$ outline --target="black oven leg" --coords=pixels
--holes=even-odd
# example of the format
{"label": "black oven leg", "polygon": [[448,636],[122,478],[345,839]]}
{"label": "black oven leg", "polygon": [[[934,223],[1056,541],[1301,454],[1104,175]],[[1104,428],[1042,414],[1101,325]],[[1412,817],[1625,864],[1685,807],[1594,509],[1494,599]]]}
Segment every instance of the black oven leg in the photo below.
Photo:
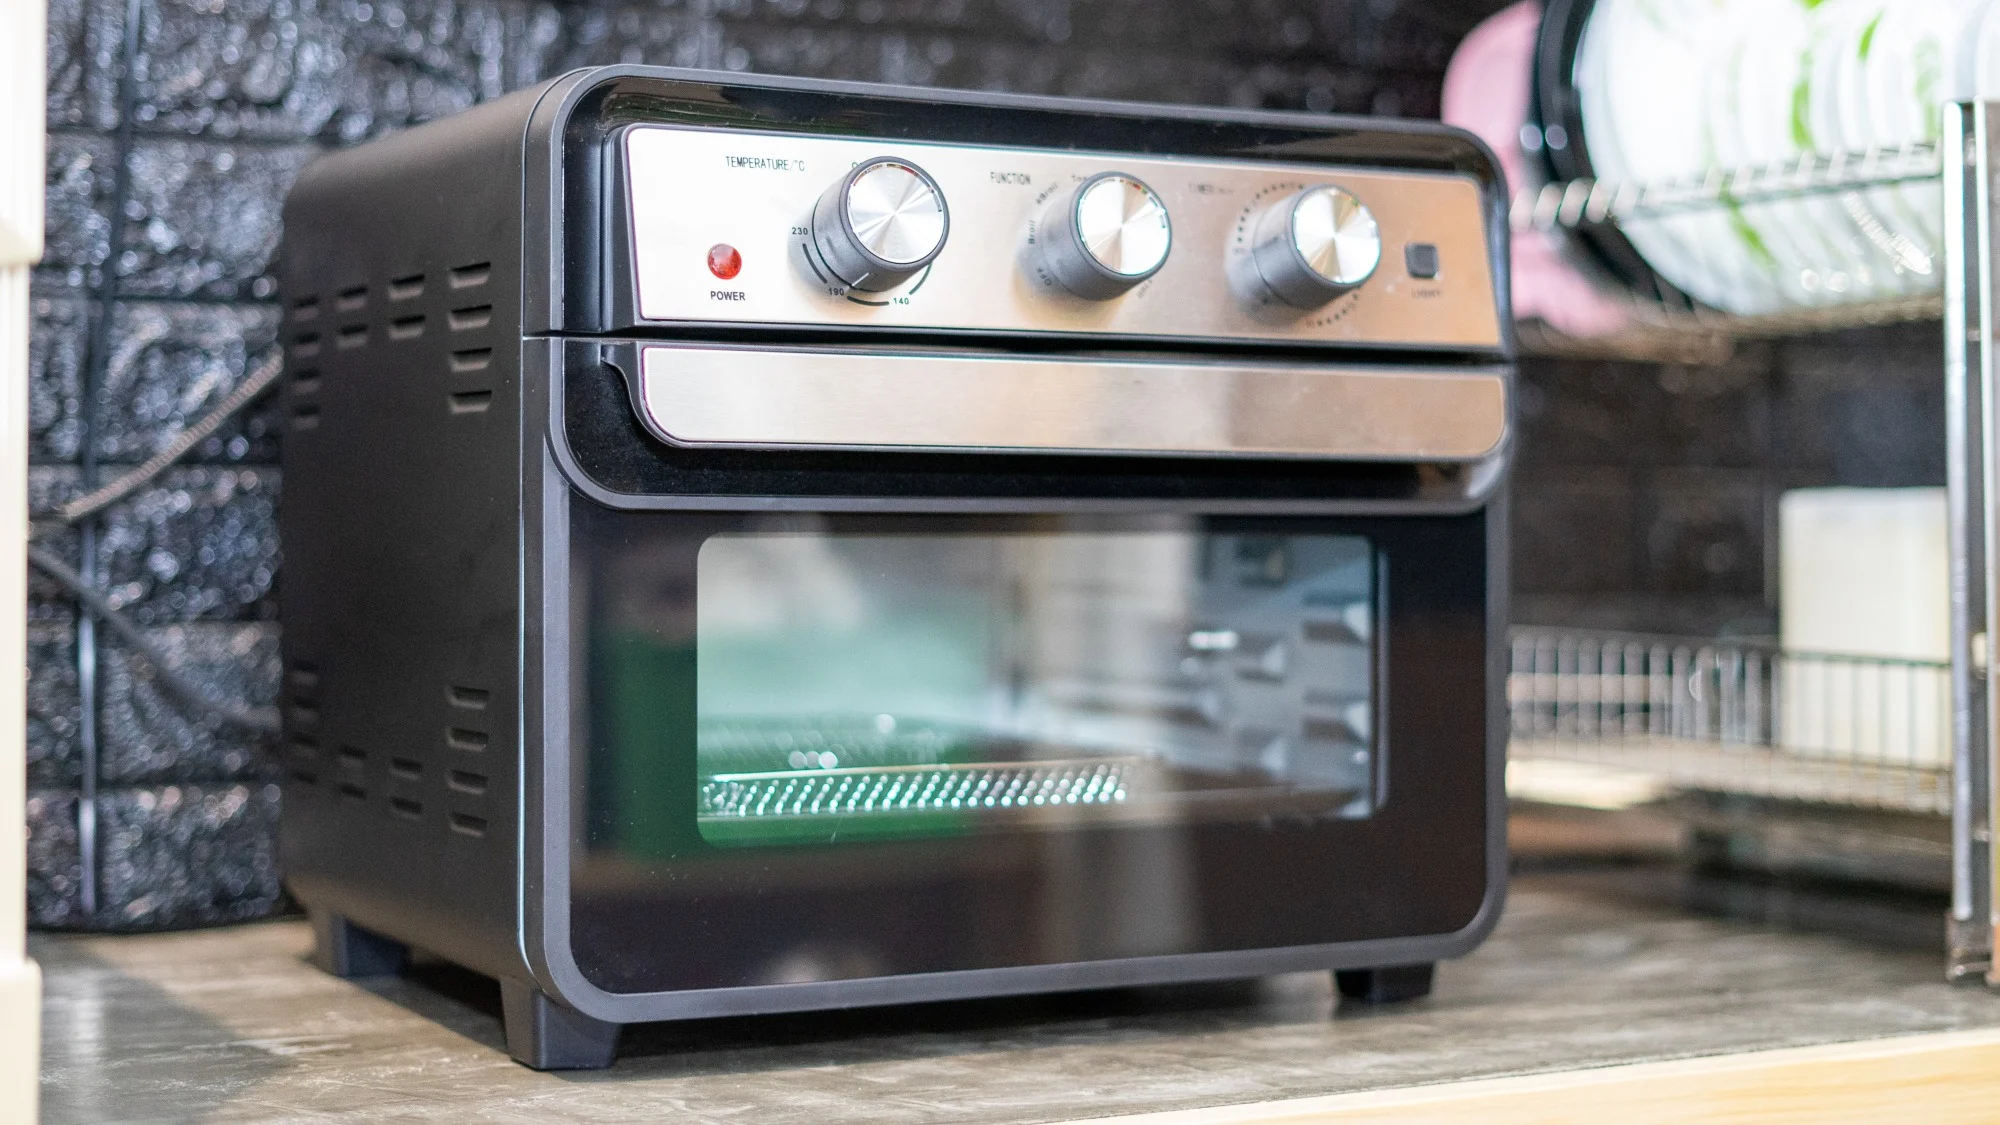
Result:
{"label": "black oven leg", "polygon": [[342,979],[392,975],[401,969],[407,957],[408,947],[402,943],[355,925],[341,915],[319,909],[307,908],[314,936],[313,962],[323,970]]}
{"label": "black oven leg", "polygon": [[536,1070],[575,1069],[601,1069],[612,1065],[621,1025],[591,1018],[554,1001],[530,983],[503,979],[501,983],[507,1048],[513,1059]]}
{"label": "black oven leg", "polygon": [[1368,1004],[1390,1004],[1421,998],[1431,993],[1434,963],[1351,970],[1338,970],[1334,973],[1339,994],[1345,999]]}

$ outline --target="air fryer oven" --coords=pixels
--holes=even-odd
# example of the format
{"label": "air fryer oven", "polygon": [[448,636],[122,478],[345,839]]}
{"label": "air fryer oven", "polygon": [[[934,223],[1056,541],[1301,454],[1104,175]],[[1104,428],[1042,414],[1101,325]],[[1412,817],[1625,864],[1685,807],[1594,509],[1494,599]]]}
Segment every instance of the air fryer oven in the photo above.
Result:
{"label": "air fryer oven", "polygon": [[1417,123],[1069,102],[619,67],[585,71],[313,164],[290,196],[283,256],[289,426],[285,444],[286,878],[315,921],[319,963],[347,976],[387,970],[414,945],[501,980],[510,1051],[534,1067],[607,1065],[621,1023],[1330,969],[1350,992],[1384,998],[1427,991],[1430,963],[1470,950],[1493,925],[1502,895],[1504,504],[1510,393],[1500,183],[1487,153],[1463,134]]}

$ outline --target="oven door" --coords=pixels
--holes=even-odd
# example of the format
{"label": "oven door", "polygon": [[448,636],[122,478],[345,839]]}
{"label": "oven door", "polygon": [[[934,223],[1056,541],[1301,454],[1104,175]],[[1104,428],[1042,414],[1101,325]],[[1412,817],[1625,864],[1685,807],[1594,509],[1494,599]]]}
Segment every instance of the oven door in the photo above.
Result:
{"label": "oven door", "polygon": [[632,512],[577,500],[569,506],[570,829],[568,946],[584,979],[610,994],[725,988],[1293,948],[1451,934],[1474,924],[1488,898],[1491,699],[1488,514],[1388,518]]}

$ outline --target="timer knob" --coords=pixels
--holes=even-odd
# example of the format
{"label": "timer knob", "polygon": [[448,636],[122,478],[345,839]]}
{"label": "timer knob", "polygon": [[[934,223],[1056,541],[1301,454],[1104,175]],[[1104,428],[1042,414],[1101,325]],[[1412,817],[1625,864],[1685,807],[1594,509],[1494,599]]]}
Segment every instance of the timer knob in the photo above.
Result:
{"label": "timer knob", "polygon": [[1370,210],[1349,192],[1329,184],[1300,190],[1259,214],[1252,232],[1252,259],[1258,276],[1276,299],[1302,309],[1314,309],[1363,284],[1379,264],[1383,245],[1378,225]]}
{"label": "timer knob", "polygon": [[1043,268],[1068,292],[1088,300],[1109,300],[1152,276],[1165,263],[1172,244],[1171,224],[1166,208],[1156,194],[1140,180],[1122,173],[1106,172],[1086,180],[1052,201],[1037,224],[1037,243]]}
{"label": "timer knob", "polygon": [[872,292],[890,289],[919,272],[937,256],[946,242],[950,220],[943,193],[929,174],[912,163],[893,157],[877,157],[862,161],[820,196],[813,209],[811,228],[814,246],[829,269],[852,289]]}

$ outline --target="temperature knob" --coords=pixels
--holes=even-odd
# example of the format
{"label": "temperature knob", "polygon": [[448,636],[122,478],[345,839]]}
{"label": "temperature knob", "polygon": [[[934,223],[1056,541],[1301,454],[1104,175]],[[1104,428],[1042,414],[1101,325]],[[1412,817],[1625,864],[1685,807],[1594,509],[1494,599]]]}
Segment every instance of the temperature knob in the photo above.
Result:
{"label": "temperature knob", "polygon": [[1375,217],[1355,196],[1338,187],[1323,185],[1303,189],[1259,214],[1252,232],[1252,259],[1258,276],[1276,299],[1302,309],[1316,308],[1363,284],[1375,270],[1381,257],[1381,237]]}
{"label": "temperature knob", "polygon": [[1168,213],[1157,195],[1141,181],[1123,173],[1109,172],[1093,177],[1053,200],[1037,224],[1037,242],[1043,267],[1066,290],[1089,301],[1113,298],[1152,276],[1164,264],[1173,243]]}
{"label": "temperature knob", "polygon": [[835,275],[853,289],[872,292],[890,289],[923,270],[943,249],[950,225],[944,195],[929,174],[910,162],[891,157],[878,157],[862,161],[821,195],[813,210],[811,225],[813,241],[822,260]]}

